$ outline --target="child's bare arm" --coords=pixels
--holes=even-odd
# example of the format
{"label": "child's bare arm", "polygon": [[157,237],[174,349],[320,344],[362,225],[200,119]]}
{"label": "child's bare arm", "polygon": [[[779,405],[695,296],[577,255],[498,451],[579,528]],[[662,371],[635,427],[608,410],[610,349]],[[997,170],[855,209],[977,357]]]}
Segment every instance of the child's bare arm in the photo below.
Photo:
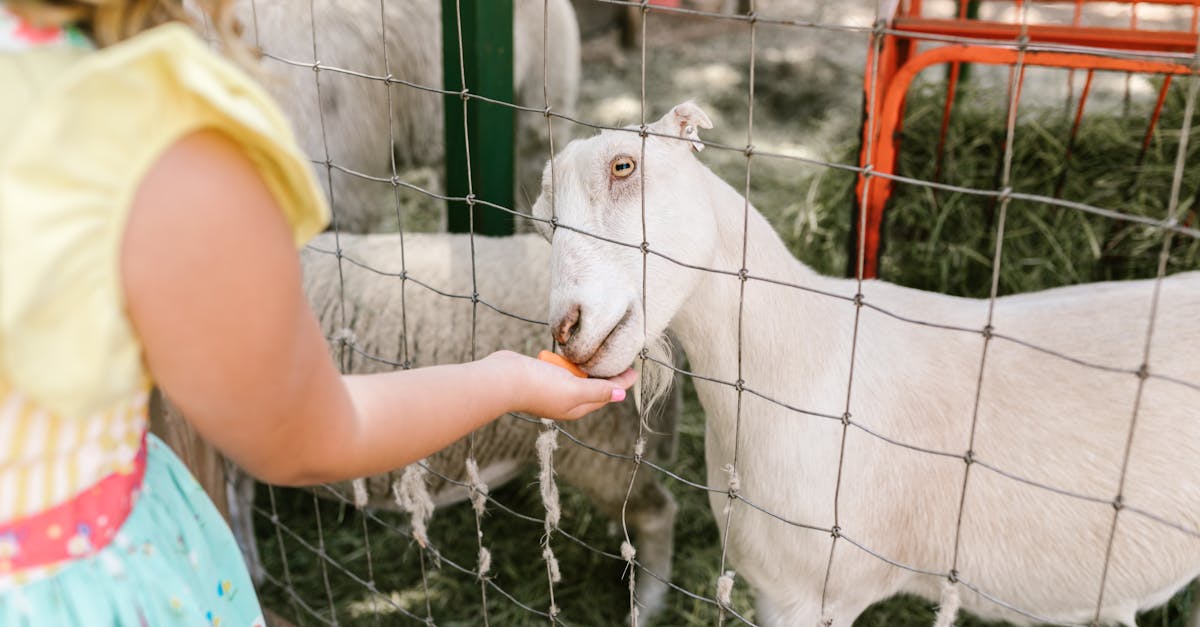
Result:
{"label": "child's bare arm", "polygon": [[234,142],[217,132],[200,132],[178,141],[147,173],[132,204],[121,252],[121,270],[128,312],[145,350],[147,362],[157,381],[201,433],[250,472],[266,480],[286,484],[305,484],[362,476],[400,466],[430,454],[506,411],[524,411],[559,418],[576,418],[614,399],[613,391],[633,384],[632,372],[610,381],[578,379],[555,367],[514,353],[498,353],[476,362],[376,375],[340,377],[329,357],[326,342],[302,292],[299,263],[284,215],[251,163]]}

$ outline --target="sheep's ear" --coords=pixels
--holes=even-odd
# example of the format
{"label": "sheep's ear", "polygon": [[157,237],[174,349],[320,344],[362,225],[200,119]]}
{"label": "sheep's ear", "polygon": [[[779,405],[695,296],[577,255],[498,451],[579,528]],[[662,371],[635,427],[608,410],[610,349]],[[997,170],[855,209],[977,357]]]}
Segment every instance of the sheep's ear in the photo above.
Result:
{"label": "sheep's ear", "polygon": [[650,126],[650,130],[666,135],[677,135],[684,139],[691,140],[691,145],[694,150],[699,151],[703,150],[704,145],[699,139],[698,128],[710,129],[714,127],[707,114],[694,102],[689,100],[676,106],[667,114]]}

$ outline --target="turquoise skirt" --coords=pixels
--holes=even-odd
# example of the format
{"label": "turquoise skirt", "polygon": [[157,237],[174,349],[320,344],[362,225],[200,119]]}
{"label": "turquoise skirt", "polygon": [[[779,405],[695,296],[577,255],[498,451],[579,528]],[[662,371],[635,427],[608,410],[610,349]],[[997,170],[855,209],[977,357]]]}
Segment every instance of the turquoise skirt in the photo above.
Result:
{"label": "turquoise skirt", "polygon": [[20,574],[0,578],[0,624],[5,627],[62,626],[148,626],[257,627],[264,624],[256,594],[231,531],[198,482],[165,444],[152,435],[147,437],[146,471],[140,496],[112,543],[94,554],[62,564],[54,573],[23,581]]}

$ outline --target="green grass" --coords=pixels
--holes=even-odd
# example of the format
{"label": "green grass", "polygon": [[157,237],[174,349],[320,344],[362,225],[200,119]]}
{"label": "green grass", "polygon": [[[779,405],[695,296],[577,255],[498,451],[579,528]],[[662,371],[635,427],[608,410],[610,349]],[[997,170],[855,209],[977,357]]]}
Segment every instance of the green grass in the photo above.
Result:
{"label": "green grass", "polygon": [[[1016,134],[1011,185],[1015,191],[1052,195],[1065,168],[1061,197],[1123,212],[1160,218],[1166,213],[1183,106],[1181,95],[1175,89],[1142,165],[1135,167],[1147,111],[1135,105],[1129,115],[1089,115],[1085,119],[1070,162],[1063,162],[1070,122],[1061,111],[1023,111]],[[1014,201],[1007,209],[999,287],[1001,295],[1087,281],[1154,276],[1163,236],[1153,229],[1050,206]],[[992,274],[991,261],[999,207],[983,198],[899,184],[887,212],[882,274],[889,280],[926,289],[969,296],[987,296]],[[770,159],[755,159],[750,195],[800,259],[829,274],[845,272],[853,175]],[[450,566],[426,563],[423,585],[421,553],[409,536],[387,529],[406,526],[405,516],[382,513],[367,522],[373,578],[380,591],[411,612],[425,616],[426,586],[433,616],[439,625],[482,625],[480,582]],[[558,535],[551,540],[564,576],[554,591],[565,622],[580,625],[619,625],[629,607],[623,562],[589,551]],[[1004,144],[1003,93],[967,93],[956,105],[944,163],[944,183],[994,190]],[[493,551],[493,581],[521,602],[544,611],[550,604],[545,568],[540,556],[541,526],[491,507],[483,522],[484,542]],[[318,556],[285,535],[284,547],[296,595],[328,618],[330,595],[342,624],[415,624],[396,613],[371,613],[371,594],[360,584],[330,566],[328,595]],[[719,538],[704,494],[664,477],[679,502],[673,582],[690,591],[712,597],[720,563]],[[934,178],[936,138],[941,119],[941,88],[928,85],[916,88],[909,101],[900,171],[908,177]],[[361,512],[324,500],[318,506],[328,554],[364,580],[369,578]],[[475,562],[475,517],[464,504],[437,511],[430,527],[431,540],[446,558],[471,569]],[[568,486],[563,486],[563,529],[605,552],[618,553],[621,539],[605,518]],[[703,483],[703,416],[690,384],[685,382],[686,406],[675,473]],[[861,627],[930,625],[934,615],[930,602],[900,596],[872,607],[855,623]],[[280,520],[316,545],[317,537],[313,497],[303,492],[276,489]],[[713,625],[717,618],[713,606],[673,593],[657,625]],[[494,498],[517,511],[539,519],[542,508],[532,473],[495,491]],[[545,624],[493,590],[487,591],[487,612],[492,626]],[[1170,249],[1168,272],[1200,268],[1200,241],[1178,236]],[[1181,626],[1190,599],[1184,592],[1168,605],[1138,618],[1141,626]],[[740,154],[711,151],[702,158],[740,189],[746,161]],[[268,520],[259,519],[258,535],[269,571],[283,576],[277,534]],[[1200,172],[1192,166],[1183,179],[1180,217],[1191,217]],[[268,585],[261,591],[265,603],[291,617],[293,607],[281,589]],[[734,606],[752,618],[752,600],[743,582],[735,587]],[[832,155],[840,162],[855,163],[857,144],[852,138]],[[957,623],[967,627],[987,624],[965,615]],[[1187,162],[1193,164],[1200,142],[1193,142]],[[299,611],[298,623],[318,624]],[[259,504],[271,507],[264,487]]]}
{"label": "green grass", "polygon": [[[624,561],[600,555],[558,535],[551,541],[564,578],[554,589],[562,620],[573,625],[617,625],[625,619],[629,604]],[[484,544],[492,551],[494,582],[523,603],[543,611],[550,605],[546,572],[541,556],[542,524],[522,520],[492,506],[483,520]],[[719,537],[704,494],[667,478],[665,482],[679,501],[673,582],[688,590],[712,597],[719,563]],[[367,517],[373,570],[379,589],[413,613],[425,616],[425,596],[418,548],[409,536],[386,529],[378,520]],[[445,564],[425,571],[434,618],[439,625],[482,625],[480,586],[475,578]],[[332,501],[320,500],[319,505],[327,553],[363,580],[369,579],[361,512]],[[450,561],[473,569],[476,555],[474,513],[467,505],[439,509],[429,528],[431,541]],[[564,495],[561,528],[591,546],[618,555],[622,535],[578,493],[560,483]],[[360,584],[330,565],[327,570],[340,622],[352,625],[417,624],[396,612],[370,614],[370,593]],[[284,544],[296,594],[328,619],[330,615],[319,557],[286,534]],[[678,460],[671,470],[693,481],[704,482],[702,412],[687,382],[684,424],[680,428]],[[313,497],[305,492],[275,488],[281,521],[315,547],[318,541]],[[531,472],[492,493],[494,498],[513,510],[540,519],[543,513],[535,477]],[[671,608],[657,625],[712,625],[715,614],[709,604],[672,593]],[[526,625],[547,623],[489,588],[488,615],[491,625]],[[259,545],[270,572],[281,577],[282,568],[276,531],[267,519],[258,518]],[[282,588],[268,584],[260,591],[264,603],[290,618],[299,613],[299,624],[322,624],[293,608]],[[380,512],[374,516],[394,527],[407,528],[406,516]],[[748,609],[752,599],[742,585],[734,591],[735,606]],[[270,510],[269,489],[260,485],[259,504]]]}
{"label": "green grass", "polygon": [[[1136,165],[1150,105],[1133,108],[1129,115],[1085,115],[1070,160],[1065,159],[1071,122],[1061,110],[1023,111],[1015,133],[1010,187],[1019,192],[1057,197],[1115,211],[1160,220],[1166,217],[1184,107],[1182,91],[1173,88],[1158,129],[1140,166]],[[1085,282],[1155,276],[1162,239],[1160,230],[1041,203],[1012,201],[1007,209],[998,293],[1010,294]],[[923,289],[974,297],[988,296],[992,274],[992,259],[1000,207],[994,199],[898,183],[886,213],[881,275],[888,280]],[[1003,94],[967,93],[957,101],[951,121],[940,182],[977,189],[997,190],[1005,140]],[[853,175],[831,172],[814,179],[816,204],[785,217],[785,221],[810,220],[817,228],[801,229],[790,242],[798,255],[829,271],[844,272]],[[908,177],[933,180],[936,170],[936,139],[941,120],[942,86],[922,85],[910,95],[898,172]],[[1176,236],[1170,251],[1167,273],[1200,267],[1200,240]],[[1193,224],[1200,169],[1186,167],[1177,215]],[[1191,141],[1186,164],[1195,164],[1200,143]],[[843,162],[856,161],[848,153]]]}

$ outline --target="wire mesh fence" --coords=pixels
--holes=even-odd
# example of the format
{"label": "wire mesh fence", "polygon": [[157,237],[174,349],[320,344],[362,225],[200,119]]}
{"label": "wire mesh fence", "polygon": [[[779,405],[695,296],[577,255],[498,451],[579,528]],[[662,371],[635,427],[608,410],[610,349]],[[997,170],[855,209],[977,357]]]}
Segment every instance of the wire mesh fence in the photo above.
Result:
{"label": "wire mesh fence", "polygon": [[[625,87],[592,107],[585,86],[578,111],[559,111],[551,84],[552,4],[541,0],[537,26],[541,101],[502,102],[473,92],[463,67],[461,13],[437,17],[459,24],[457,59],[463,91],[443,90],[438,59],[433,76],[392,55],[398,36],[423,36],[418,46],[438,47],[429,33],[403,33],[390,26],[434,14],[428,4],[370,0],[329,8],[324,3],[251,1],[247,31],[262,49],[266,72],[302,76],[312,87],[296,121],[333,206],[335,228],[305,250],[306,273],[325,273],[324,299],[317,308],[343,372],[370,372],[475,358],[502,346],[529,353],[552,342],[543,299],[510,298],[513,282],[545,290],[549,279],[529,271],[551,253],[496,253],[496,243],[474,232],[439,239],[414,232],[437,229],[443,200],[510,214],[520,230],[563,230],[640,253],[642,321],[655,298],[645,277],[651,265],[664,264],[736,280],[735,361],[714,373],[643,350],[636,360],[643,369],[668,368],[686,393],[677,425],[680,451],[673,460],[661,420],[627,411],[625,429],[612,432],[509,415],[490,433],[470,436],[449,452],[386,477],[301,492],[262,486],[242,514],[254,516],[264,565],[262,596],[280,614],[300,624],[612,624],[638,620],[650,594],[665,594],[669,602],[650,619],[661,624],[766,624],[732,549],[751,510],[791,533],[824,542],[811,623],[836,616],[837,567],[865,557],[928,582],[933,590],[962,590],[969,605],[1003,607],[1013,618],[1059,624],[1094,624],[1111,617],[1104,600],[1123,527],[1200,540],[1195,517],[1147,508],[1125,490],[1131,460],[1146,386],[1170,386],[1200,399],[1200,379],[1154,368],[1154,334],[1166,275],[1199,267],[1189,187],[1200,187],[1191,171],[1196,52],[1145,52],[1031,41],[1032,13],[1056,10],[1036,2],[982,3],[1017,26],[1016,38],[996,39],[906,31],[890,25],[891,4],[803,10],[791,2],[752,1],[736,7],[612,0],[576,3],[636,16],[632,51],[582,51],[593,65],[614,54],[627,64],[600,78],[584,73],[602,91]],[[650,238],[643,184],[640,241],[622,241],[559,218],[534,216],[529,193],[509,207],[475,186],[469,169],[465,196],[448,195],[420,159],[390,145],[441,119],[437,106],[411,105],[410,120],[400,121],[414,92],[435,103],[448,96],[464,101],[463,136],[468,156],[472,139],[464,110],[482,103],[510,108],[527,125],[538,126],[550,190],[563,175],[555,157],[564,139],[606,130],[640,137],[642,163],[657,120],[676,100],[663,101],[672,90],[693,90],[702,103],[712,98],[731,132],[701,139],[714,168],[741,193],[740,265],[716,268],[679,258]],[[1183,65],[1154,145],[1169,183],[1153,214],[1128,203],[1103,204],[1025,183],[1021,134],[1031,128],[1021,103],[1046,82],[1022,89],[1029,53],[1073,53]],[[838,149],[815,149],[800,136],[833,117],[853,118],[882,96],[876,72],[861,70],[868,50],[880,53],[888,36],[921,42],[1015,50],[1015,62],[992,76],[997,90],[983,105],[1002,116],[989,158],[994,169],[974,178],[937,175],[902,157],[896,172],[828,157]],[[1106,359],[1074,352],[995,316],[997,301],[1024,285],[1004,273],[1027,260],[1005,257],[1032,208],[1136,229],[1138,267],[1119,279],[1140,273],[1154,285],[1138,323],[1125,331],[1139,338],[1137,359]],[[989,456],[983,441],[1002,417],[980,411],[988,384],[1007,376],[994,362],[1001,353],[1035,355],[1127,385],[1133,401],[1119,446],[1113,490],[1087,491],[1078,480],[1017,465],[1009,455]],[[1110,523],[1095,545],[1094,606],[1070,621],[1041,615],[998,592],[962,562],[963,522],[972,497],[998,483],[1112,510]],[[990,216],[968,247],[986,245],[946,272],[967,274],[985,303],[976,321],[926,318],[871,296],[877,285],[864,278],[866,215],[850,225],[850,190],[859,177],[892,181],[895,205],[905,196]],[[956,418],[966,438],[952,446],[881,428],[859,400],[879,391],[862,386],[860,331],[882,320],[901,331],[973,342],[978,358],[969,410]],[[913,553],[880,547],[843,516],[848,468],[872,461],[847,455],[847,441],[857,439],[956,465],[953,522],[944,564],[911,561]],[[786,290],[852,312],[837,406],[811,405],[747,374],[744,365],[764,358],[744,350],[747,289]],[[778,507],[779,500],[741,489],[746,460],[759,456],[749,413],[766,405],[835,430],[829,510],[811,517]],[[749,266],[752,205],[784,204],[774,223],[809,220],[822,186],[833,191],[841,236],[856,232],[850,283],[799,282],[771,269]],[[705,467],[703,412],[692,390],[699,385],[732,394],[731,460]],[[882,271],[902,276],[903,246],[929,231],[905,226],[903,213],[895,216]],[[781,70],[825,71],[838,97],[780,88],[804,80]],[[368,220],[393,234],[362,236],[345,233],[346,215],[367,210],[387,217]],[[808,228],[798,245],[812,256],[846,248],[818,228]],[[839,66],[787,45],[796,41],[855,52]],[[711,55],[744,61],[744,67],[707,58],[679,68],[681,46],[721,48]],[[339,57],[339,37],[371,41],[372,58]],[[679,527],[673,536],[638,537],[647,516]],[[371,117],[342,121],[356,98],[383,101]],[[913,617],[884,614],[880,624],[923,624],[934,616],[922,602]],[[1195,3],[1178,1],[1177,12],[1155,16],[1194,25]],[[863,154],[871,154],[879,120],[866,115]],[[385,148],[369,163],[354,156],[361,145]],[[932,142],[906,127],[905,150]],[[321,32],[334,19],[353,20],[354,29]],[[1178,476],[1179,499],[1184,503],[1194,478]],[[1067,104],[1079,93],[1075,77],[1063,82]],[[923,110],[911,104],[907,124],[916,129]],[[1198,417],[1193,406],[1176,410],[1180,421]],[[807,98],[837,113],[803,110]],[[556,473],[576,486],[560,496]],[[825,258],[812,264],[825,270],[844,266]],[[1094,19],[1127,20],[1113,8]],[[953,13],[958,3],[927,4]],[[1148,170],[1118,161],[1112,169]],[[488,450],[498,442],[521,452]]]}

